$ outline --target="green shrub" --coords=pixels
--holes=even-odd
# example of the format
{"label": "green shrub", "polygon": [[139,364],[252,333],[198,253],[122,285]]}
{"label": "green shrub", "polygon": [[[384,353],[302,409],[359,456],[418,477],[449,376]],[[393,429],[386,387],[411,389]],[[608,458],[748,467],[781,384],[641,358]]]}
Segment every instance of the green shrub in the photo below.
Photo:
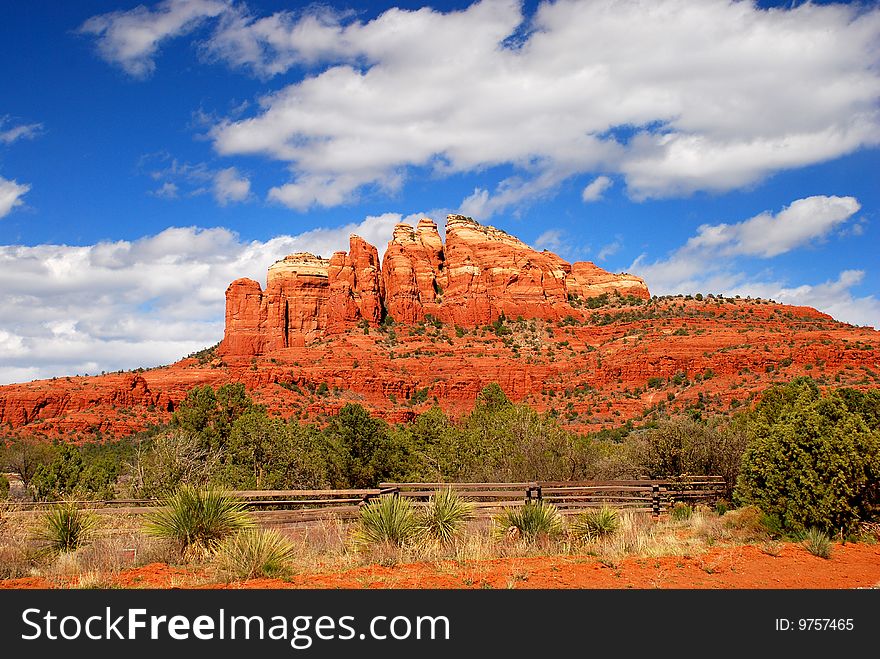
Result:
{"label": "green shrub", "polygon": [[375,545],[389,545],[399,547],[412,546],[418,539],[421,529],[415,509],[410,500],[397,496],[383,496],[361,507],[358,526],[353,535],[356,546],[363,548]]}
{"label": "green shrub", "polygon": [[875,514],[880,488],[880,434],[869,429],[862,416],[849,410],[845,402],[834,393],[822,397],[813,381],[807,378],[798,378],[788,385],[768,390],[752,415],[749,425],[753,438],[744,455],[736,492],[739,502],[754,504],[779,520],[781,527],[790,533],[801,533],[811,527],[828,532],[850,532],[863,520],[869,520]]}
{"label": "green shrub", "polygon": [[582,542],[600,539],[612,535],[618,530],[620,523],[618,511],[606,506],[596,509],[589,509],[580,513],[570,525],[570,530],[575,539]]}
{"label": "green shrub", "polygon": [[539,539],[552,539],[564,534],[565,524],[563,517],[557,508],[552,504],[541,501],[536,503],[528,502],[519,507],[506,509],[496,515],[494,519],[495,531],[498,536],[516,536],[528,542],[533,542]]}
{"label": "green shrub", "polygon": [[420,520],[421,531],[426,537],[444,544],[452,542],[473,514],[474,507],[472,503],[463,499],[451,488],[447,488],[438,491],[431,497],[426,507],[421,511]]}
{"label": "green shrub", "polygon": [[693,514],[693,508],[688,504],[681,502],[677,502],[673,506],[670,512],[670,518],[674,521],[685,521],[691,518]]}
{"label": "green shrub", "polygon": [[92,513],[82,510],[73,502],[64,502],[51,508],[43,515],[40,526],[37,532],[37,537],[42,543],[45,550],[51,553],[63,553],[72,552],[91,541],[97,524],[97,517]]}
{"label": "green shrub", "polygon": [[183,553],[194,551],[213,552],[223,540],[235,532],[251,527],[253,523],[243,503],[224,491],[212,487],[200,488],[184,485],[164,501],[164,507],[147,518],[146,532],[153,536],[174,541]]}
{"label": "green shrub", "polygon": [[830,538],[822,531],[812,526],[805,534],[802,543],[802,544],[808,552],[816,556],[826,559],[830,559],[832,551],[832,543]]}
{"label": "green shrub", "polygon": [[0,499],[4,499],[8,498],[10,488],[10,484],[8,480],[5,475],[0,474]]}
{"label": "green shrub", "polygon": [[289,574],[290,566],[294,553],[294,545],[276,530],[269,530],[251,528],[241,530],[225,539],[219,547],[217,553],[217,560],[221,571],[231,577],[243,580],[261,577],[280,577]]}

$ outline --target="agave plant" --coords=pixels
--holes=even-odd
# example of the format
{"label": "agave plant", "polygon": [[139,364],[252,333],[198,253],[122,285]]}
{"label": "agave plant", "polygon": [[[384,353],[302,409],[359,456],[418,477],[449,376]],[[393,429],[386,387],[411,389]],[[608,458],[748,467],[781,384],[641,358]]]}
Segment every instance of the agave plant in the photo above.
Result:
{"label": "agave plant", "polygon": [[386,495],[365,505],[360,511],[358,526],[353,536],[356,546],[365,547],[376,545],[389,545],[399,547],[404,547],[414,544],[417,540],[421,532],[419,520],[415,510],[411,502],[405,498]]}
{"label": "agave plant", "polygon": [[620,525],[618,510],[605,506],[600,508],[583,510],[573,521],[570,526],[570,531],[575,539],[582,542],[587,542],[609,536],[616,532]]}
{"label": "agave plant", "polygon": [[240,579],[249,579],[259,577],[278,577],[288,573],[295,549],[291,542],[276,530],[268,530],[249,528],[240,531],[224,540],[217,550],[217,560],[221,570],[232,577]]}
{"label": "agave plant", "polygon": [[37,532],[38,539],[42,541],[45,549],[52,553],[64,553],[71,552],[86,544],[92,539],[97,523],[97,517],[92,513],[82,510],[73,502],[65,502],[52,507],[44,514],[41,525]]}
{"label": "agave plant", "polygon": [[462,498],[452,488],[440,489],[430,498],[426,507],[421,511],[419,524],[422,534],[427,538],[445,545],[451,543],[460,532],[469,519],[473,516],[474,504]]}
{"label": "agave plant", "polygon": [[495,531],[498,536],[515,536],[532,543],[540,538],[554,538],[563,534],[565,530],[565,522],[563,516],[553,504],[540,501],[538,502],[528,502],[518,508],[507,508],[495,516],[494,521]]}
{"label": "agave plant", "polygon": [[200,488],[184,485],[164,501],[164,507],[147,517],[146,533],[174,541],[184,554],[194,550],[214,551],[225,538],[239,530],[253,526],[253,522],[243,503],[224,491],[212,487]]}

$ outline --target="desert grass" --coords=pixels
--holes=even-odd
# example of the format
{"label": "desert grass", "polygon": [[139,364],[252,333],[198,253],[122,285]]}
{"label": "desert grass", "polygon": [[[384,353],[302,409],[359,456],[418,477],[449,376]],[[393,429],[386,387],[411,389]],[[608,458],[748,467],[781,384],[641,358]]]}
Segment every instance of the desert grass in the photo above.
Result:
{"label": "desert grass", "polygon": [[163,501],[163,507],[147,516],[144,532],[154,537],[173,541],[185,557],[209,558],[225,538],[243,529],[253,527],[254,523],[244,504],[226,491],[210,487],[200,488],[184,485]]}
{"label": "desert grass", "polygon": [[229,580],[243,580],[261,577],[283,577],[288,576],[295,551],[294,545],[282,534],[276,530],[251,528],[242,530],[223,541],[218,550],[215,559],[221,573]]}
{"label": "desert grass", "polygon": [[[401,545],[381,541],[365,548],[354,541],[363,530],[357,520],[326,519],[275,529],[286,549],[280,578],[292,578],[296,575],[339,573],[371,565],[393,566],[414,563],[430,564],[436,572],[457,577],[463,587],[490,587],[489,578],[498,559],[512,560],[508,579],[495,587],[528,587],[527,572],[519,567],[518,558],[548,557],[577,562],[599,561],[614,567],[627,558],[646,559],[673,556],[701,559],[712,547],[754,545],[768,555],[778,555],[783,546],[767,529],[762,511],[751,507],[730,510],[721,515],[707,507],[697,505],[686,519],[652,518],[649,514],[618,510],[616,529],[580,542],[572,534],[536,535],[534,540],[525,535],[497,533],[497,523],[490,517],[469,518],[447,544],[427,540],[423,537]],[[157,562],[182,567],[188,574],[175,577],[177,585],[193,586],[258,575],[225,569],[213,556],[181,556],[174,541],[153,538],[143,532],[143,516],[101,515],[92,543],[52,558],[42,555],[33,533],[39,515],[7,509],[0,523],[0,579],[39,575],[60,586],[82,588],[111,588],[119,572]],[[569,529],[577,520],[573,514],[563,522]],[[707,562],[703,569],[710,573],[718,567]]]}

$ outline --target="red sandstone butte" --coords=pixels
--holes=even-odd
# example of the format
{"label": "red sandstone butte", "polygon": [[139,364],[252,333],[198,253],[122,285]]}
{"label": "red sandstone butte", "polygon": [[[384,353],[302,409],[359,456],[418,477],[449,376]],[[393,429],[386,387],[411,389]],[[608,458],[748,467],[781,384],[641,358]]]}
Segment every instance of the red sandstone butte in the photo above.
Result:
{"label": "red sandstone butte", "polygon": [[415,228],[405,223],[397,224],[380,268],[377,250],[355,234],[350,237],[350,251],[334,253],[329,261],[307,253],[292,254],[269,267],[265,292],[252,280],[235,280],[227,290],[226,330],[219,354],[232,357],[253,356],[304,343],[318,336],[342,333],[361,323],[375,327],[387,316],[404,325],[423,320],[427,316],[465,327],[483,326],[503,316],[555,320],[568,316],[583,319],[584,313],[569,301],[615,293],[647,300],[650,292],[640,278],[627,274],[615,275],[587,262],[571,264],[547,251],[538,252],[511,235],[458,214],[447,217],[445,246],[432,219],[422,219]]}

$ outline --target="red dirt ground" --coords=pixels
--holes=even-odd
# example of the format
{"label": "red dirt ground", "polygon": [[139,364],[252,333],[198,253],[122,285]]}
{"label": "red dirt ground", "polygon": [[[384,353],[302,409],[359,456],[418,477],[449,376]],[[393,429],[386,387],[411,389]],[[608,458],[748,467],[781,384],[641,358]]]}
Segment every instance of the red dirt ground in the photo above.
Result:
{"label": "red dirt ground", "polygon": [[[644,589],[667,588],[723,589],[815,589],[880,588],[880,545],[851,544],[835,545],[830,560],[815,557],[796,544],[783,545],[778,555],[771,555],[754,546],[716,547],[706,554],[692,557],[628,558],[615,565],[602,563],[594,557],[578,556],[511,558],[465,562],[445,561],[387,566],[372,565],[337,573],[298,574],[288,580],[258,579],[240,583],[205,584],[200,574],[158,563],[122,572],[108,581],[112,586],[127,588],[234,588],[261,589],[292,588],[451,588],[456,589],[477,588],[633,588]],[[59,585],[42,578],[25,578],[0,582],[0,588],[55,588]]]}

